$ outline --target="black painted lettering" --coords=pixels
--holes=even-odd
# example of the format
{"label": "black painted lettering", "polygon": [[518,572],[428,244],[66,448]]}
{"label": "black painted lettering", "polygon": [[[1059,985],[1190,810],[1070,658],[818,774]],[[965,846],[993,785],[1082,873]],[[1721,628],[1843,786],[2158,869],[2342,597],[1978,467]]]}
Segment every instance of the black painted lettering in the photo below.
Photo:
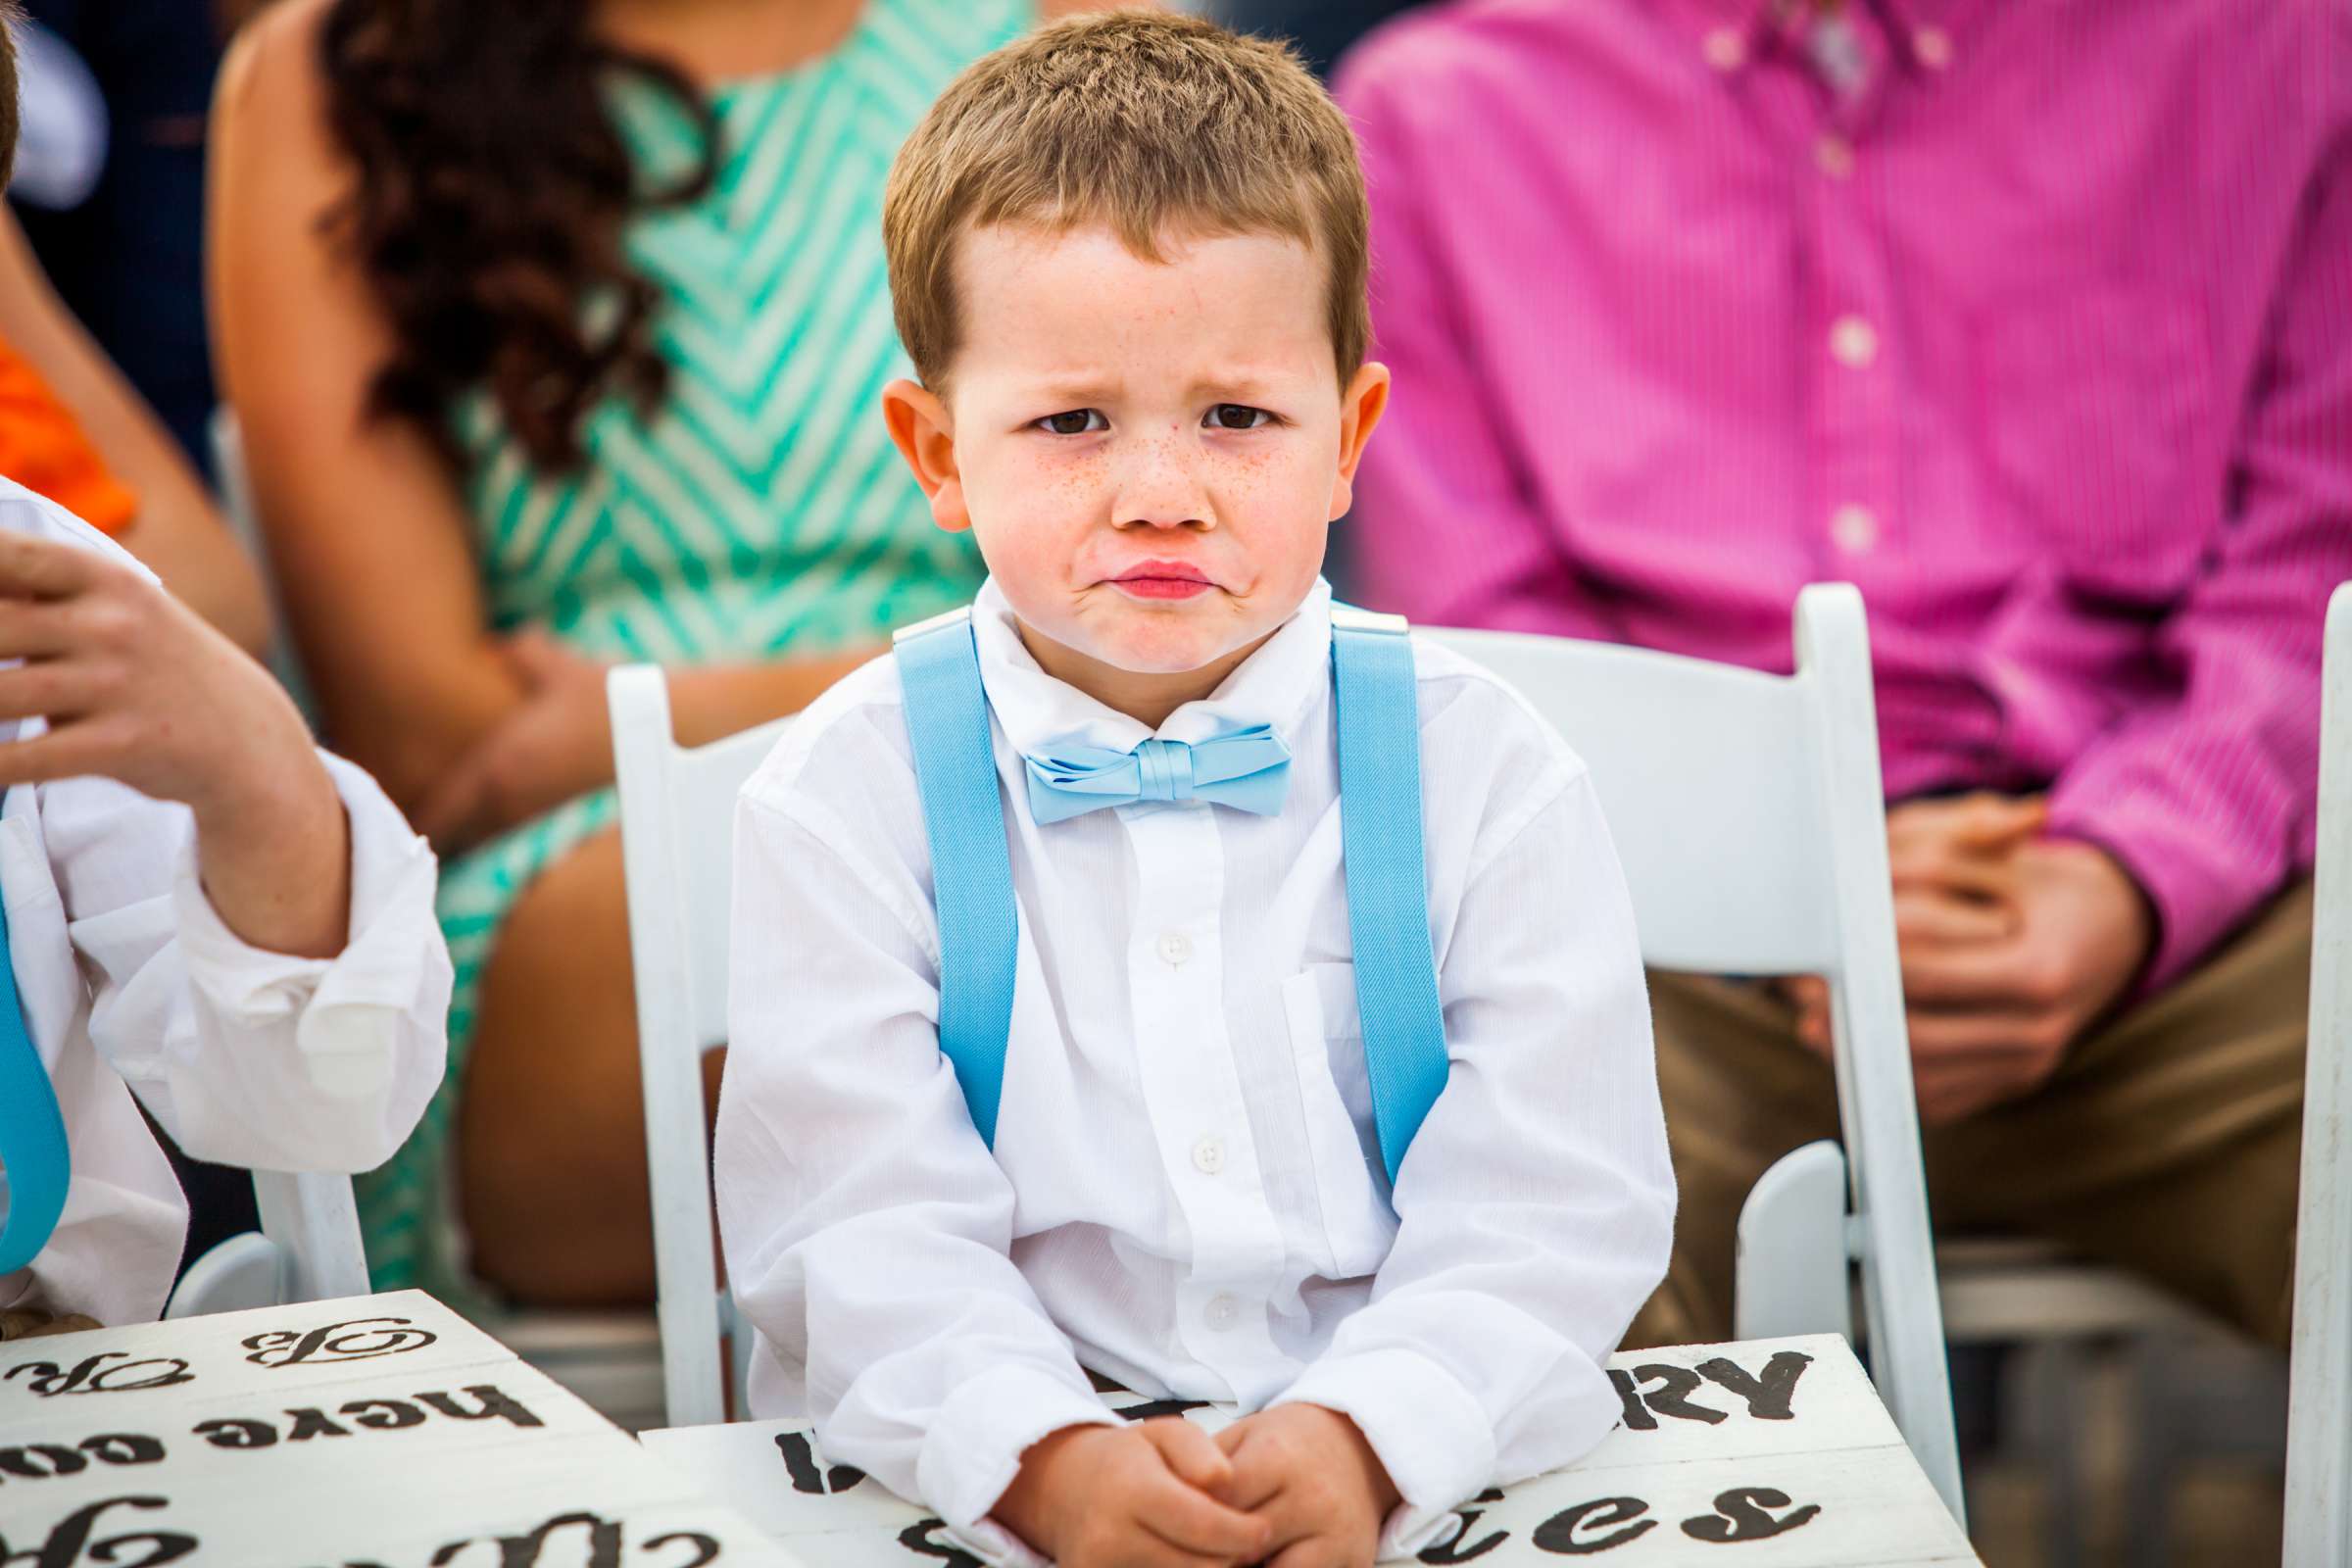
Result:
{"label": "black painted lettering", "polygon": [[158,1439],[140,1434],[106,1434],[85,1439],[78,1446],[82,1450],[110,1465],[129,1465],[155,1463],[165,1459],[166,1449]]}
{"label": "black painted lettering", "polygon": [[849,1465],[830,1466],[820,1471],[811,1443],[807,1433],[781,1433],[774,1438],[794,1490],[802,1494],[818,1495],[841,1493],[858,1485],[865,1479],[864,1471]]}
{"label": "black painted lettering", "polygon": [[54,1476],[72,1476],[87,1468],[88,1460],[82,1453],[61,1446],[44,1444],[24,1447],[0,1447],[0,1473],[26,1479],[44,1479]]}
{"label": "black painted lettering", "polygon": [[1760,1377],[1753,1377],[1728,1357],[1717,1357],[1697,1364],[1697,1372],[1743,1399],[1751,1417],[1764,1420],[1793,1420],[1792,1399],[1796,1383],[1813,1358],[1802,1352],[1785,1350],[1772,1355]]}
{"label": "black painted lettering", "polygon": [[1728,1490],[1713,1498],[1717,1514],[1692,1517],[1682,1522],[1682,1532],[1697,1541],[1722,1544],[1768,1539],[1804,1526],[1821,1512],[1818,1504],[1808,1504],[1777,1517],[1769,1509],[1787,1507],[1792,1500],[1787,1494],[1771,1488],[1746,1487]]}
{"label": "black painted lettering", "polygon": [[423,1412],[414,1404],[404,1400],[386,1397],[350,1400],[340,1407],[338,1413],[350,1417],[357,1426],[373,1430],[392,1430],[412,1427],[421,1424],[425,1418]]}
{"label": "black painted lettering", "polygon": [[[1658,1520],[1641,1518],[1650,1510],[1647,1502],[1626,1495],[1592,1500],[1558,1512],[1537,1527],[1530,1539],[1539,1549],[1558,1555],[1588,1555],[1612,1550],[1654,1529]],[[1603,1535],[1583,1534],[1588,1531],[1608,1531]]]}
{"label": "black painted lettering", "polygon": [[230,1449],[252,1449],[268,1447],[277,1441],[276,1431],[270,1423],[249,1419],[211,1419],[196,1424],[191,1431],[213,1446]]}
{"label": "black painted lettering", "polygon": [[1690,1369],[1666,1363],[1646,1363],[1634,1368],[1637,1379],[1656,1382],[1663,1386],[1657,1391],[1643,1394],[1642,1397],[1648,1408],[1660,1415],[1717,1425],[1727,1417],[1723,1411],[1690,1402],[1688,1396],[1701,1388],[1701,1380],[1697,1373]]}
{"label": "black painted lettering", "polygon": [[944,1529],[944,1520],[929,1516],[903,1530],[897,1538],[901,1545],[917,1554],[940,1559],[951,1568],[983,1568],[980,1559],[948,1541],[935,1539],[934,1532]]}
{"label": "black painted lettering", "polygon": [[1629,1429],[1642,1431],[1656,1430],[1658,1423],[1643,1401],[1633,1375],[1619,1369],[1610,1369],[1607,1374],[1621,1400],[1623,1422]]}
{"label": "black painted lettering", "polygon": [[194,1381],[185,1360],[171,1358],[129,1359],[126,1352],[112,1351],[90,1356],[68,1369],[55,1362],[25,1362],[10,1368],[3,1377],[10,1382],[26,1373],[26,1386],[36,1396],[49,1397],[60,1396],[151,1390]]}
{"label": "black painted lettering", "polygon": [[323,1411],[314,1407],[304,1407],[286,1411],[291,1424],[285,1439],[290,1443],[306,1442],[318,1437],[348,1437],[350,1433],[348,1429],[335,1423]]}
{"label": "black painted lettering", "polygon": [[276,1331],[254,1336],[242,1342],[250,1352],[245,1359],[254,1364],[275,1369],[311,1360],[338,1361],[377,1357],[415,1350],[437,1343],[436,1334],[414,1327],[409,1319],[385,1317],[342,1322],[308,1331]]}
{"label": "black painted lettering", "polygon": [[[622,1525],[583,1510],[553,1517],[525,1535],[497,1538],[498,1568],[540,1568],[553,1539],[577,1531],[585,1537],[570,1537],[586,1546],[585,1561],[575,1552],[567,1551],[559,1559],[567,1566],[577,1564],[582,1568],[621,1568]],[[428,1560],[433,1568],[447,1568],[460,1554],[479,1543],[474,1539],[445,1544]]]}
{"label": "black painted lettering", "polygon": [[674,1564],[670,1568],[705,1568],[718,1558],[721,1549],[717,1540],[700,1533],[678,1532],[659,1537],[645,1543],[644,1550],[656,1551],[673,1543],[692,1545],[700,1553],[691,1560]]}
{"label": "black painted lettering", "polygon": [[1209,1401],[1175,1398],[1148,1400],[1116,1411],[1123,1419],[1132,1423],[1171,1416],[1181,1416],[1192,1410],[1208,1407]]}
{"label": "black painted lettering", "polygon": [[1459,1511],[1461,1527],[1450,1541],[1424,1548],[1417,1556],[1420,1561],[1441,1568],[1472,1561],[1494,1550],[1508,1539],[1508,1531],[1494,1531],[1472,1544],[1472,1538],[1484,1510],[1472,1508]]}
{"label": "black painted lettering", "polygon": [[[93,1543],[92,1537],[103,1514],[119,1506],[147,1511],[170,1506],[167,1499],[156,1496],[131,1496],[107,1499],[83,1506],[60,1521],[38,1546],[15,1550],[5,1537],[0,1537],[0,1568],[74,1568],[83,1563],[105,1563],[110,1568],[157,1568],[189,1555],[200,1544],[195,1537],[165,1531],[116,1536]],[[146,1554],[133,1559],[124,1554],[130,1547],[147,1546]]]}
{"label": "black painted lettering", "polygon": [[468,1410],[461,1406],[453,1396],[438,1392],[419,1393],[416,1397],[418,1401],[443,1414],[462,1420],[478,1420],[499,1417],[519,1428],[535,1428],[545,1425],[541,1420],[518,1402],[492,1386],[467,1386],[462,1393],[474,1397],[480,1408]]}

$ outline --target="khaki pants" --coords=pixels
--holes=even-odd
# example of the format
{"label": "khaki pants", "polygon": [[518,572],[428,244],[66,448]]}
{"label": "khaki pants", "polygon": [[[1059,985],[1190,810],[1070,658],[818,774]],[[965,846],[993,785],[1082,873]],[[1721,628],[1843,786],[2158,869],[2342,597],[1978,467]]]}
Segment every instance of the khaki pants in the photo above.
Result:
{"label": "khaki pants", "polygon": [[[1939,1234],[2023,1234],[2051,1239],[2085,1256],[2132,1269],[2278,1348],[2288,1341],[2312,932],[2312,891],[2307,881],[2288,891],[2196,970],[2075,1046],[2050,1081],[2032,1095],[1942,1127],[1923,1127],[1931,1216]],[[1749,1187],[1781,1153],[1838,1131],[1830,1066],[1794,1039],[1789,1008],[1760,986],[1652,973],[1660,1083],[1682,1200],[1670,1274],[1633,1324],[1629,1347],[1730,1339],[1737,1214]]]}

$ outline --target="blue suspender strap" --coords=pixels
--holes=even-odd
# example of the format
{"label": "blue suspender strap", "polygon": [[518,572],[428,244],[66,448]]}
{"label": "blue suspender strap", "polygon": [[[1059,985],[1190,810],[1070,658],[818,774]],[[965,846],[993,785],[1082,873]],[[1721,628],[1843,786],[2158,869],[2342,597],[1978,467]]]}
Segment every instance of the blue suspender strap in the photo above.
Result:
{"label": "blue suspender strap", "polygon": [[[70,1174],[70,1154],[64,1122],[49,1076],[27,1029],[12,965],[4,969],[5,983],[0,989],[0,1163],[6,1173],[6,1218],[0,1225],[0,1276],[29,1265],[46,1244],[64,1207]],[[5,909],[0,907],[0,961],[8,956]]]}
{"label": "blue suspender strap", "polygon": [[940,1042],[962,1090],[974,1126],[993,1151],[1010,1024],[1017,954],[1017,914],[986,698],[967,608],[904,629],[895,636],[896,655],[931,857],[940,944]]}
{"label": "blue suspender strap", "polygon": [[1423,842],[1416,678],[1404,618],[1334,605],[1332,631],[1344,863],[1355,979],[1374,1117],[1384,1162],[1393,1185],[1407,1147],[1446,1084],[1448,1062],[1430,934]]}

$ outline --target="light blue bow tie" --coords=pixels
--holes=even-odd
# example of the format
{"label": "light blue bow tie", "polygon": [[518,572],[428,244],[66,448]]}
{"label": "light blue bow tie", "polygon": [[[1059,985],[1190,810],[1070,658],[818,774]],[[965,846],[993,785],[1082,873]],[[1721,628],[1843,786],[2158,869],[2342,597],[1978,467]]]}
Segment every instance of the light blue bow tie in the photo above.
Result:
{"label": "light blue bow tie", "polygon": [[1094,810],[1141,801],[1201,800],[1259,814],[1273,814],[1282,809],[1291,752],[1269,725],[1261,724],[1196,744],[1148,738],[1130,753],[1078,745],[1026,759],[1031,815],[1043,825]]}

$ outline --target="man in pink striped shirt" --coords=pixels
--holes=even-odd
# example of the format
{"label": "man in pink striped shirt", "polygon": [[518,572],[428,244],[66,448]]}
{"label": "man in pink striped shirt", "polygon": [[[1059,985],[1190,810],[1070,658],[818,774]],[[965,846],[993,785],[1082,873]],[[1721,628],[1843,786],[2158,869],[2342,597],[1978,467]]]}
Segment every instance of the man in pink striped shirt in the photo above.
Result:
{"label": "man in pink striped shirt", "polygon": [[[2321,0],[1457,0],[1394,23],[1348,59],[1338,90],[1358,122],[1373,198],[1378,350],[1396,374],[1391,416],[1366,460],[1350,546],[1361,599],[1419,618],[1619,640],[1786,669],[1792,598],[1817,578],[1858,582],[1870,609],[1912,1044],[1939,1225],[2036,1230],[2138,1269],[2278,1343],[2286,1334],[2300,1108],[2323,603],[2352,568],[2352,13]],[[1744,1189],[1780,1152],[1835,1130],[1819,987],[1740,988],[1659,976],[1660,1066],[1684,1196],[1677,1267],[1636,1334],[1676,1341],[1728,1335],[1733,1219]]]}

